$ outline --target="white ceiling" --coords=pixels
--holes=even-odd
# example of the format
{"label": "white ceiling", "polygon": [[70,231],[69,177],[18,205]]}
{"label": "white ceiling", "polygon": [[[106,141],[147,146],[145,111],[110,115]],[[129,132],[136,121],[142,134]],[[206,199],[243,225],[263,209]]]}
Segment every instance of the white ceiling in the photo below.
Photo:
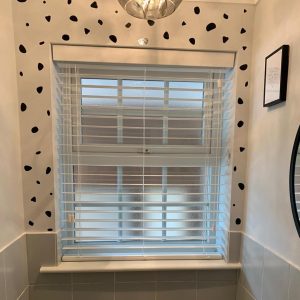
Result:
{"label": "white ceiling", "polygon": [[[248,4],[258,4],[256,3],[260,0],[199,0],[202,2],[207,2],[224,3],[231,3]],[[182,0],[185,1],[191,2],[195,2],[198,0]]]}

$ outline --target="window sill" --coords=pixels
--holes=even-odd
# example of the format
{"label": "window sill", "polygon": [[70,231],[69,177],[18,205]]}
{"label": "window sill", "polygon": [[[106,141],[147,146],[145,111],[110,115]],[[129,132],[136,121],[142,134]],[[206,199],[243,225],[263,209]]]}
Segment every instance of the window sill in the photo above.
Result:
{"label": "window sill", "polygon": [[63,262],[55,266],[43,266],[39,269],[41,273],[70,273],[105,272],[109,272],[136,271],[144,271],[167,270],[220,270],[229,269],[233,270],[242,268],[240,263],[227,263],[223,260],[160,260],[152,261],[108,261],[86,262]]}

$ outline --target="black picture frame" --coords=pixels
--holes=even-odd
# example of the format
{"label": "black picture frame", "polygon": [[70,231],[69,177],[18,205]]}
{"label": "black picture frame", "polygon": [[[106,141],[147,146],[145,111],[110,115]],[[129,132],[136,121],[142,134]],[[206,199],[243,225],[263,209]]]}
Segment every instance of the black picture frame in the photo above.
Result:
{"label": "black picture frame", "polygon": [[295,139],[292,151],[290,167],[289,184],[290,196],[290,200],[293,218],[294,218],[294,222],[299,236],[300,238],[300,222],[298,213],[297,208],[295,192],[295,173],[296,163],[298,152],[298,150],[300,146],[300,126],[299,126]]}
{"label": "black picture frame", "polygon": [[285,101],[286,101],[287,85],[288,76],[289,56],[289,45],[283,45],[265,58],[264,88],[264,96],[263,107],[269,107]]}

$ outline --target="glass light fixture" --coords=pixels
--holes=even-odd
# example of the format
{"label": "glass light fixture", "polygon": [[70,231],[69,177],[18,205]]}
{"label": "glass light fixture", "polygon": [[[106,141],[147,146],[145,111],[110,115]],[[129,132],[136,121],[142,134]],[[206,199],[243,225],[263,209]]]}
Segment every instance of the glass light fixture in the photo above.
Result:
{"label": "glass light fixture", "polygon": [[182,1],[183,0],[118,0],[120,4],[125,10],[129,14],[137,18],[151,20],[163,18],[168,16],[172,14],[177,8]]}

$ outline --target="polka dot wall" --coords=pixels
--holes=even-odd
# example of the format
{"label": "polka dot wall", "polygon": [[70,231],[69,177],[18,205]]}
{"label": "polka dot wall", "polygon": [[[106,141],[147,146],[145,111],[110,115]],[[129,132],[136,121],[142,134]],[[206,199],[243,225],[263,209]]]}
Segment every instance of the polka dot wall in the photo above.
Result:
{"label": "polka dot wall", "polygon": [[147,47],[195,49],[199,50],[236,51],[236,89],[234,95],[236,103],[235,127],[232,158],[233,167],[231,215],[231,230],[240,231],[243,225],[243,206],[245,190],[247,186],[245,180],[245,166],[247,151],[247,124],[249,89],[252,26],[254,6],[238,4],[212,3],[197,1],[184,1],[176,12],[168,18],[154,21],[139,20],[128,15],[120,6],[117,0],[13,0],[18,82],[18,87],[22,154],[25,218],[28,231],[54,231],[56,223],[54,186],[52,130],[53,122],[51,111],[52,104],[51,83],[52,70],[51,53],[51,44],[102,45],[140,47],[138,40],[146,37],[149,41]]}

